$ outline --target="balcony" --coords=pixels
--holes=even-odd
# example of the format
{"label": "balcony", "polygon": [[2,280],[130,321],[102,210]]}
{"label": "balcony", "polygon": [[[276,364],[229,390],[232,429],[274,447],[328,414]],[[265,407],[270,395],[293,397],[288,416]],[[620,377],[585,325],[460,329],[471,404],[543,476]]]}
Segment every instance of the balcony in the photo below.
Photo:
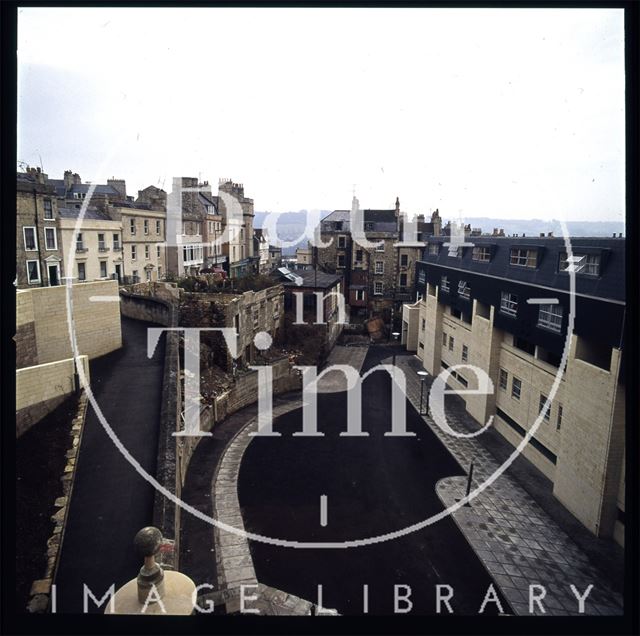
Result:
{"label": "balcony", "polygon": [[119,244],[114,243],[113,247],[113,251],[122,251],[122,246]]}
{"label": "balcony", "polygon": [[88,249],[81,243],[77,243],[76,246],[76,253],[83,253],[88,251]]}
{"label": "balcony", "polygon": [[99,242],[98,247],[99,252],[105,252],[109,251],[109,247],[103,242]]}

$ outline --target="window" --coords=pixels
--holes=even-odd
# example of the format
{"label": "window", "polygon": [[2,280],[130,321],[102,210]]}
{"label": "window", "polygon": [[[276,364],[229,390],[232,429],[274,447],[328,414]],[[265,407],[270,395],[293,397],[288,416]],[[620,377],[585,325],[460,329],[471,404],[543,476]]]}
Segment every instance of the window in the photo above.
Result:
{"label": "window", "polygon": [[462,351],[461,358],[462,362],[467,362],[468,360],[468,349],[467,345],[463,345],[462,347]]}
{"label": "window", "polygon": [[78,280],[81,281],[85,281],[86,279],[86,267],[85,263],[81,262],[79,263],[78,264]]}
{"label": "window", "polygon": [[375,274],[383,274],[384,272],[384,262],[382,261],[376,261],[375,264]]}
{"label": "window", "polygon": [[501,368],[500,367],[499,374],[499,388],[502,390],[506,391],[508,386],[508,375],[507,371]]}
{"label": "window", "polygon": [[45,248],[48,250],[57,250],[57,242],[56,229],[53,227],[45,227],[44,231],[45,241]]}
{"label": "window", "polygon": [[102,278],[106,278],[107,276],[107,261],[100,261],[100,277]]}
{"label": "window", "polygon": [[426,321],[423,317],[421,320],[421,330],[424,331],[426,327]]}
{"label": "window", "polygon": [[447,276],[442,276],[441,279],[441,290],[445,292],[449,292],[450,290],[450,283]]}
{"label": "window", "polygon": [[115,250],[119,250],[120,248],[120,238],[119,234],[115,233],[113,235],[113,249]]}
{"label": "window", "polygon": [[533,249],[527,249],[513,248],[510,252],[510,264],[516,266],[531,268],[535,268],[537,265],[537,251]]}
{"label": "window", "polygon": [[490,247],[486,246],[475,246],[472,251],[472,260],[480,262],[489,262],[491,257],[491,251]]}
{"label": "window", "polygon": [[462,298],[469,299],[470,297],[470,288],[465,280],[460,280],[458,286],[458,295],[462,297]]}
{"label": "window", "polygon": [[563,406],[559,404],[558,408],[556,424],[556,430],[559,431],[561,430],[562,421],[563,413]]}
{"label": "window", "polygon": [[439,252],[439,244],[437,243],[430,243],[428,247],[428,254],[433,256],[437,256]]}
{"label": "window", "polygon": [[136,245],[131,245],[131,258],[132,260],[136,260],[137,256],[137,252]]}
{"label": "window", "polygon": [[340,268],[344,268],[345,266],[345,256],[343,255],[338,255],[337,262],[337,266]]}
{"label": "window", "polygon": [[341,236],[338,237],[338,248],[341,249],[345,249],[346,247],[346,237],[341,235]]}
{"label": "window", "polygon": [[78,233],[76,239],[76,250],[77,252],[81,252],[85,251],[83,240],[83,235],[82,233]]}
{"label": "window", "polygon": [[543,418],[547,423],[550,418],[550,408],[544,408],[547,401],[547,396],[540,394],[539,405],[539,413],[544,413]]}
{"label": "window", "polygon": [[528,340],[519,336],[513,336],[513,346],[526,353],[534,357],[535,351],[535,344]]}
{"label": "window", "polygon": [[462,313],[459,309],[452,307],[450,307],[450,315],[455,318],[459,320],[463,319],[462,318]]}
{"label": "window", "polygon": [[561,252],[559,260],[559,271],[564,272],[574,271],[576,273],[595,276],[599,276],[600,270],[601,259],[599,254],[582,254],[573,252],[573,259],[572,263],[569,263],[566,252]]}
{"label": "window", "polygon": [[406,288],[407,282],[407,274],[405,273],[401,273],[399,277],[399,285],[402,289]]}
{"label": "window", "polygon": [[449,351],[453,351],[454,347],[454,338],[451,336],[449,336],[448,343],[448,347]]}
{"label": "window", "polygon": [[149,245],[145,245],[144,247],[145,255],[145,259],[147,259],[147,261],[150,257],[150,249]]}
{"label": "window", "polygon": [[408,256],[407,254],[403,254],[400,258],[400,265],[404,267],[408,266]]}
{"label": "window", "polygon": [[23,227],[24,247],[25,251],[37,251],[38,247],[37,244],[36,227]]}
{"label": "window", "polygon": [[558,304],[544,304],[539,306],[538,322],[538,326],[544,328],[548,329],[557,333],[561,331],[563,311],[561,306]]}
{"label": "window", "polygon": [[158,246],[156,246],[156,253],[157,259],[160,259],[161,257],[161,248],[158,244]]}
{"label": "window", "polygon": [[379,245],[376,246],[375,251],[378,252],[384,252],[385,250],[385,245],[384,241],[381,241]]}
{"label": "window", "polygon": [[105,240],[105,234],[103,233],[98,233],[98,247],[99,251],[105,251],[108,249],[107,248]]}
{"label": "window", "polygon": [[139,279],[138,270],[133,270],[132,272],[133,282],[135,283],[139,282]]}
{"label": "window", "polygon": [[148,219],[144,219],[143,224],[143,230],[145,235],[148,235],[149,233],[149,223]]}
{"label": "window", "polygon": [[522,386],[521,384],[521,380],[518,379],[514,377],[512,380],[512,390],[511,394],[514,399],[520,400],[521,394],[521,390]]}
{"label": "window", "polygon": [[27,276],[29,284],[37,284],[41,282],[40,276],[40,272],[39,261],[35,260],[27,260],[26,263],[27,272]]}
{"label": "window", "polygon": [[514,294],[506,292],[501,292],[500,311],[510,316],[515,317],[517,316],[518,300],[518,296]]}
{"label": "window", "polygon": [[375,281],[374,284],[374,295],[382,295],[383,293],[383,283],[380,281]]}
{"label": "window", "polygon": [[48,220],[52,220],[54,218],[53,216],[52,203],[50,199],[44,199],[44,219]]}
{"label": "window", "polygon": [[356,290],[355,293],[355,297],[356,301],[364,301],[365,299],[365,294],[364,290]]}
{"label": "window", "polygon": [[151,270],[146,270],[145,272],[147,281],[151,281]]}
{"label": "window", "polygon": [[135,219],[131,218],[133,219],[130,219],[130,234],[135,235],[136,233],[136,226]]}
{"label": "window", "polygon": [[442,345],[445,346],[447,345],[447,333],[445,332],[443,332],[442,337]]}
{"label": "window", "polygon": [[[161,234],[161,222],[160,220],[156,220],[155,224],[156,228],[156,234],[159,235]],[[212,223],[211,221],[210,226],[213,226],[213,222]],[[212,228],[211,231],[213,231]]]}
{"label": "window", "polygon": [[363,250],[359,249],[357,250],[356,251],[355,258],[356,262],[362,262],[363,258]]}
{"label": "window", "polygon": [[162,267],[160,266],[158,266],[157,271],[157,276],[158,280],[160,280],[162,275]]}

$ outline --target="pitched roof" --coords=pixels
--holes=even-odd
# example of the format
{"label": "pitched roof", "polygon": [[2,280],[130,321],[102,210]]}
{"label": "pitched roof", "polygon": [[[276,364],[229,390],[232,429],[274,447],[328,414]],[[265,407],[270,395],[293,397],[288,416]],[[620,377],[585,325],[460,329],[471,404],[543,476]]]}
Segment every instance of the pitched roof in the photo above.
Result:
{"label": "pitched roof", "polygon": [[[85,213],[83,218],[89,220],[99,220],[114,221],[106,212],[92,208],[88,208]],[[66,208],[58,208],[60,218],[73,219],[79,218],[82,209]]]}

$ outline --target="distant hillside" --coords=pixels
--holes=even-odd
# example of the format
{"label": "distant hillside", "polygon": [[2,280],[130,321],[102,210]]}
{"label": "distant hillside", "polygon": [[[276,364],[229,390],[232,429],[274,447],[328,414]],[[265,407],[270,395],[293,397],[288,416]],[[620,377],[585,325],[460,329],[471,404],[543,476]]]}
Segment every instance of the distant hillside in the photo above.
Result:
{"label": "distant hillside", "polygon": [[[537,219],[526,220],[498,219],[488,217],[466,218],[465,223],[470,223],[473,228],[480,227],[484,233],[491,233],[494,228],[503,229],[507,235],[516,234],[536,237],[542,232],[546,233],[552,232],[557,236],[562,236],[562,229],[559,221],[555,220],[548,221]],[[567,221],[566,223],[570,236],[606,236],[611,237],[614,232],[625,234],[625,226],[623,222],[605,221]]]}
{"label": "distant hillside", "polygon": [[[547,234],[552,231],[556,236],[562,236],[562,231],[560,222],[556,220],[547,221],[539,219],[522,220],[506,219],[497,219],[489,217],[464,218],[466,223],[470,223],[473,228],[481,228],[484,233],[491,233],[494,228],[503,229],[507,235],[515,234],[536,237],[543,232]],[[605,221],[567,221],[567,227],[571,236],[596,236],[610,237],[615,233],[625,233],[625,226],[623,222]],[[296,212],[276,213],[278,217],[277,227],[280,238],[289,241],[298,239],[304,233],[307,211],[301,210]],[[306,247],[307,239],[301,239],[292,247],[283,247],[283,254],[289,255],[294,254],[297,246]],[[261,228],[268,212],[256,212],[254,222],[256,228]],[[331,211],[321,211],[321,218],[325,217]],[[444,218],[444,224],[448,219]]]}

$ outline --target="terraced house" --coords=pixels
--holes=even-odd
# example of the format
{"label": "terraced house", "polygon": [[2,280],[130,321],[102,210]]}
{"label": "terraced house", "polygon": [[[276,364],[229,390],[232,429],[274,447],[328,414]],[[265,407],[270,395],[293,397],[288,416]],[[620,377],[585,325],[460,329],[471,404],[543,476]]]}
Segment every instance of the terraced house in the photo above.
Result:
{"label": "terraced house", "polygon": [[[554,496],[593,533],[624,543],[624,466],[625,377],[623,361],[625,307],[625,241],[620,238],[571,238],[572,255],[568,256],[564,240],[550,236],[528,237],[483,236],[470,238],[466,247],[453,247],[447,238],[430,238],[417,269],[416,291],[420,300],[404,307],[403,342],[422,360],[424,368],[434,376],[448,369],[450,387],[461,391],[479,388],[475,370],[460,365],[471,364],[486,372],[494,385],[491,391],[462,395],[467,410],[481,426],[492,416],[494,428],[516,447],[536,423],[538,427],[522,453],[551,481]],[[575,271],[575,306],[572,312],[570,285],[570,271]]]}

